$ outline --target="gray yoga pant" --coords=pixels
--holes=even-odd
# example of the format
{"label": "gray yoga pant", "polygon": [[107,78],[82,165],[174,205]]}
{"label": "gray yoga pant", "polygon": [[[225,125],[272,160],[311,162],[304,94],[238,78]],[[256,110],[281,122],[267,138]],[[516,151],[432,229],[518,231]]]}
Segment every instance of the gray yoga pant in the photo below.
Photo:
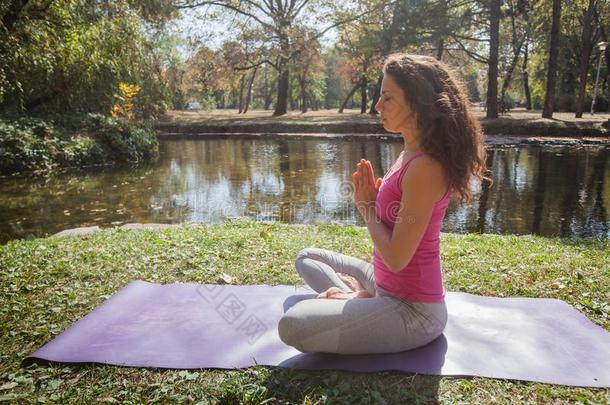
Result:
{"label": "gray yoga pant", "polygon": [[322,352],[346,354],[387,353],[412,349],[426,344],[440,336],[447,322],[447,308],[444,300],[440,302],[410,302],[390,295],[375,283],[373,265],[357,258],[324,249],[314,248],[306,248],[299,252],[295,261],[297,272],[311,288],[320,293],[334,286],[348,292],[353,291],[338,277],[337,272],[349,274],[358,280],[373,297],[369,298],[337,299],[315,298],[302,300],[288,309],[280,320],[278,326],[279,336],[283,342],[303,352]]}

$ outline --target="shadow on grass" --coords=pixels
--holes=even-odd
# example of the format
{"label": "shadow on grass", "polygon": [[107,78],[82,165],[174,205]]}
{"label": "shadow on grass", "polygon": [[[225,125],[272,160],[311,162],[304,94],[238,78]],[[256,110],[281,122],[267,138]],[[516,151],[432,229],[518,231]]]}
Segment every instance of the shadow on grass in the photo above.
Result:
{"label": "shadow on grass", "polygon": [[[261,383],[267,393],[267,399],[273,400],[273,403],[336,403],[357,404],[380,403],[438,403],[441,376],[433,376],[402,372],[359,373],[354,372],[327,370],[295,370],[278,367],[274,367]],[[233,398],[230,394],[219,398],[221,403],[235,403],[244,398]]]}

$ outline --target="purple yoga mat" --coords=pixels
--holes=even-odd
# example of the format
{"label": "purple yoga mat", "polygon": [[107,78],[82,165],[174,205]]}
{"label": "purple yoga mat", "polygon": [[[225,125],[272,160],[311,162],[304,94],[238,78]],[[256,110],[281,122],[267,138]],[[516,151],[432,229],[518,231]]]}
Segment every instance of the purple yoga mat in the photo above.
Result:
{"label": "purple yoga mat", "polygon": [[141,367],[178,368],[240,368],[258,365],[289,367],[304,369],[330,369],[369,372],[397,370],[444,376],[478,376],[588,387],[610,387],[610,333],[594,323],[562,300],[541,298],[496,298],[460,292],[447,292],[446,299],[449,316],[444,334],[424,347],[393,354],[347,355],[323,353],[303,353],[279,340],[277,329],[278,321],[286,310],[300,300],[315,298],[316,294],[309,286],[227,285],[184,283],[161,285],[140,281],[133,281],[50,342],[25,359],[26,363],[38,360],[66,363],[97,363]]}

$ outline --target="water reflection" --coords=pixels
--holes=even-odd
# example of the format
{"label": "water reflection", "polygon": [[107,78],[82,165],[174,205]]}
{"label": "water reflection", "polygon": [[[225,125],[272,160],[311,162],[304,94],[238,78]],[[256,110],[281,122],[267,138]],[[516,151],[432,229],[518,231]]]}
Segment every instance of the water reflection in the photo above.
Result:
{"label": "water reflection", "polygon": [[[259,220],[272,220],[294,223],[334,222],[363,225],[354,206],[347,186],[359,157],[370,159],[377,176],[382,176],[400,152],[403,143],[394,141],[308,139],[302,140],[240,139],[162,141],[161,159],[149,167],[108,169],[85,172],[69,172],[46,179],[0,178],[0,238],[2,242],[16,238],[45,235],[73,227],[98,225],[105,227],[131,222],[220,222],[231,216],[246,216]],[[503,147],[489,146],[488,165],[492,170],[495,183],[491,188],[473,181],[476,197],[471,204],[460,208],[454,201],[450,204],[443,227],[444,232],[531,233],[556,236],[609,237],[610,169],[608,148],[540,147]]]}

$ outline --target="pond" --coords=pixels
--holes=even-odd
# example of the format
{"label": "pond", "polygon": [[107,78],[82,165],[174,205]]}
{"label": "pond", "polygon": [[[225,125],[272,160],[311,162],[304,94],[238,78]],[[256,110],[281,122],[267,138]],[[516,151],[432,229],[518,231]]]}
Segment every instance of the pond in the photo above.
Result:
{"label": "pond", "polygon": [[[404,147],[401,140],[359,139],[217,139],[161,141],[161,156],[156,163],[142,167],[101,168],[85,171],[66,171],[47,178],[13,177],[0,178],[0,241],[49,235],[65,229],[86,226],[111,227],[133,222],[149,223],[220,222],[230,217],[245,216],[258,220],[294,223],[331,223],[363,225],[351,199],[349,183],[357,161],[362,157],[371,160],[377,177],[381,177]],[[473,181],[477,195],[470,204],[460,207],[453,200],[449,205],[442,232],[473,232],[610,238],[610,168],[609,147],[488,146],[488,163],[493,173],[494,185],[490,188]]]}

